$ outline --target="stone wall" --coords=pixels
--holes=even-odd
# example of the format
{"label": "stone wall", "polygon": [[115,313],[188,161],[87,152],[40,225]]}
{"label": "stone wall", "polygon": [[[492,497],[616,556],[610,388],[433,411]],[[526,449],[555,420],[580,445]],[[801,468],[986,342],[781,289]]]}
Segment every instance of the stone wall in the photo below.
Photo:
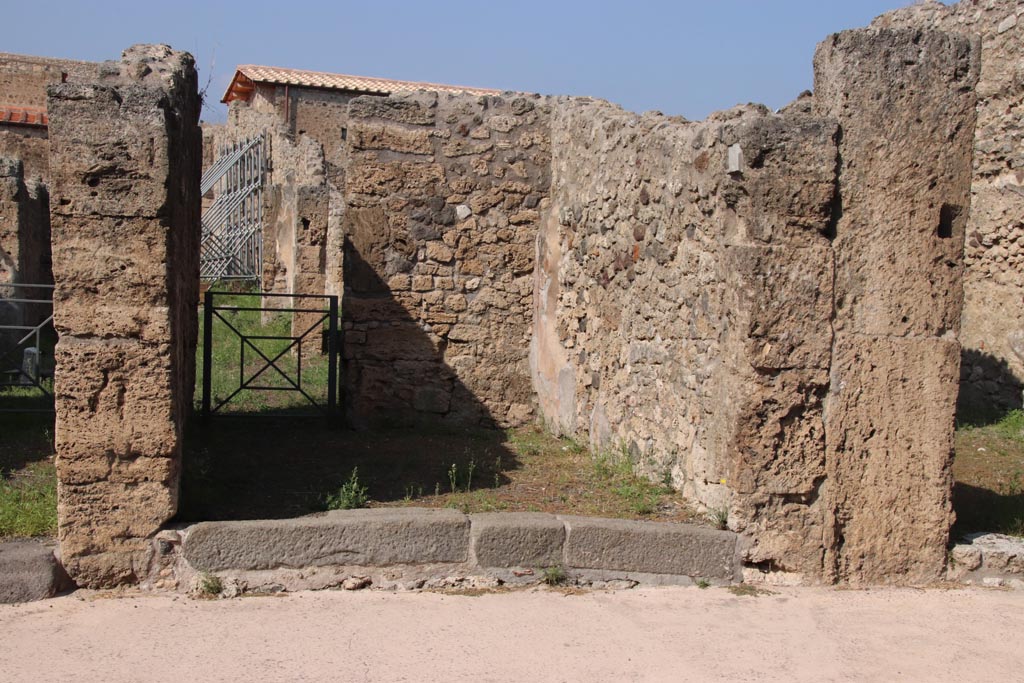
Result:
{"label": "stone wall", "polygon": [[[9,105],[32,108],[46,111],[47,86],[67,81],[72,82],[91,79],[95,76],[97,64],[89,62],[0,53],[0,106]],[[34,126],[0,123],[0,156],[22,160],[26,178],[46,179],[48,168],[48,152],[46,125]]]}
{"label": "stone wall", "polygon": [[176,512],[183,426],[192,402],[197,321],[201,133],[198,127],[200,104],[192,56],[162,46],[136,46],[126,51],[121,62],[104,63],[95,82],[54,85],[49,91],[54,276],[56,281],[54,316],[60,338],[56,352],[58,512],[62,558],[71,576],[82,586],[104,586],[133,581],[146,569],[148,539]]}
{"label": "stone wall", "polygon": [[343,359],[344,401],[351,421],[357,425],[427,419],[475,423],[519,424],[531,418],[533,397],[527,360],[532,304],[534,248],[540,216],[547,211],[550,176],[549,110],[546,100],[528,96],[487,97],[426,94],[404,97],[360,97],[349,106],[350,161],[345,177],[342,234],[344,238]]}
{"label": "stone wall", "polygon": [[[50,230],[47,189],[38,179],[25,177],[23,163],[18,159],[0,158],[0,285],[23,283],[30,284],[52,284],[50,250]],[[28,305],[5,302],[5,298],[29,298],[42,299],[48,296],[48,291],[33,288],[18,290],[8,287],[0,287],[0,324],[23,325],[34,325],[41,322],[42,309],[34,310]],[[23,334],[11,333],[7,339],[0,339],[0,344],[17,341]]]}
{"label": "stone wall", "polygon": [[1024,252],[1024,130],[1019,114],[1024,106],[1024,74],[1020,65],[1024,56],[1024,6],[1016,0],[977,0],[948,5],[930,0],[878,17],[874,25],[921,27],[981,36],[982,45],[973,172],[971,211],[968,219],[965,260],[963,327],[961,337],[964,348],[961,381],[961,407],[967,419],[1021,407],[1024,380]]}
{"label": "stone wall", "polygon": [[587,435],[596,448],[619,450],[652,479],[670,478],[685,494],[711,509],[728,510],[730,527],[747,537],[746,562],[767,570],[793,572],[813,581],[919,581],[937,577],[942,569],[950,518],[949,495],[962,245],[973,124],[975,61],[968,41],[933,33],[860,31],[833,36],[818,49],[818,94],[802,98],[777,115],[756,106],[739,107],[696,124],[655,115],[636,116],[601,102],[562,99],[554,107],[552,207],[540,231],[532,355],[534,383],[544,418],[563,432]]}

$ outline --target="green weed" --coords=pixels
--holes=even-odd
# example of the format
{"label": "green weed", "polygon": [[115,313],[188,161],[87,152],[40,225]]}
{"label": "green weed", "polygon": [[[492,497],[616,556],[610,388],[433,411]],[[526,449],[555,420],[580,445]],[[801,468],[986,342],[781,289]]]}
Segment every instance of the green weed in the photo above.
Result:
{"label": "green weed", "polygon": [[351,478],[341,486],[336,494],[328,495],[327,502],[327,510],[346,510],[366,507],[368,501],[367,488],[358,481],[358,467],[352,469]]}

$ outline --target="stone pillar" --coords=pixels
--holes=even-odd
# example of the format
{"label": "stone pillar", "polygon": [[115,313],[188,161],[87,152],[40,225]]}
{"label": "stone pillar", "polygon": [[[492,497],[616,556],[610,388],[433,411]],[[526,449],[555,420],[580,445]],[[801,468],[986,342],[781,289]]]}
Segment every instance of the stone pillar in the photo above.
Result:
{"label": "stone pillar", "polygon": [[941,576],[951,522],[951,468],[960,352],[958,339],[962,302],[964,227],[969,208],[978,54],[969,38],[936,32],[867,29],[834,34],[819,46],[815,58],[815,107],[820,114],[836,119],[840,127],[839,205],[832,246],[835,254],[834,336],[829,395],[825,406],[827,498],[832,519],[827,523],[825,577],[846,582],[927,582]]}
{"label": "stone pillar", "polygon": [[163,46],[135,46],[126,50],[121,61],[102,65],[96,82],[54,85],[49,89],[52,244],[56,288],[53,314],[60,339],[56,353],[56,441],[59,488],[59,532],[63,561],[80,586],[100,587],[135,581],[145,568],[149,538],[176,513],[184,421],[191,409],[197,324],[201,141],[197,79],[192,56]]}

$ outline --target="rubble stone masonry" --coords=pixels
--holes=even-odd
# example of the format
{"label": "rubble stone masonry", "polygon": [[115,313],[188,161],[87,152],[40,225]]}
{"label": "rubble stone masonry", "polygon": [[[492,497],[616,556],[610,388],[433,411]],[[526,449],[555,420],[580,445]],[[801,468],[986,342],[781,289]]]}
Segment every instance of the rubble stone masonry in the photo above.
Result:
{"label": "rubble stone masonry", "polygon": [[816,61],[816,91],[777,114],[757,106],[737,107],[696,124],[653,114],[637,116],[602,102],[567,98],[554,105],[552,204],[540,231],[532,355],[534,382],[542,412],[561,432],[586,434],[596,448],[620,451],[652,479],[667,479],[709,509],[728,511],[729,525],[749,540],[743,559],[764,570],[790,572],[810,581],[925,581],[940,576],[951,517],[949,498],[961,296],[962,245],[968,193],[977,55],[968,39],[937,33],[862,30],[839,34],[821,44]]}
{"label": "rubble stone masonry", "polygon": [[549,207],[550,164],[549,111],[546,100],[530,96],[488,97],[426,93],[414,96],[360,97],[349,104],[350,163],[345,174],[343,225],[344,248],[343,343],[344,400],[352,423],[359,427],[382,422],[417,422],[425,419],[474,424],[520,425],[533,415],[533,393],[527,359],[532,307],[534,253],[538,224]]}
{"label": "rubble stone masonry", "polygon": [[103,64],[95,81],[49,87],[52,245],[55,282],[54,318],[59,337],[55,386],[57,409],[56,447],[59,485],[59,534],[63,563],[80,586],[106,586],[135,580],[145,568],[149,538],[176,512],[184,421],[192,405],[197,320],[201,143],[197,78],[191,56],[162,46],[137,46],[125,51],[122,61]]}

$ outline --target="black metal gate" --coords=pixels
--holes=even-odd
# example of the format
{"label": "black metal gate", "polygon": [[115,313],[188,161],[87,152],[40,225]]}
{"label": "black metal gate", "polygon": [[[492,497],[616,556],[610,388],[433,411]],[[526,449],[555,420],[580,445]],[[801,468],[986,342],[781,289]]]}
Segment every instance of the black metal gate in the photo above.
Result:
{"label": "black metal gate", "polygon": [[[266,293],[240,293],[209,290],[205,292],[203,305],[202,414],[204,421],[215,415],[241,416],[253,414],[225,409],[247,392],[289,392],[301,398],[301,404],[315,409],[314,413],[333,421],[340,413],[338,403],[338,296]],[[304,381],[303,359],[313,359],[322,375],[322,362],[326,361],[326,396],[317,396]],[[215,327],[238,343],[237,377],[227,358],[214,356],[215,343],[214,334]],[[287,331],[267,329],[261,324],[242,325],[246,313],[251,320],[254,316],[291,316]],[[286,300],[281,307],[266,305],[268,299]],[[261,416],[281,416],[283,413],[259,412]],[[227,384],[228,371],[238,379]],[[249,297],[257,299],[255,305],[244,304]],[[221,339],[216,348],[223,351],[226,347]],[[215,375],[220,386],[216,392],[214,384]],[[287,412],[287,417],[296,416],[297,412]]]}

